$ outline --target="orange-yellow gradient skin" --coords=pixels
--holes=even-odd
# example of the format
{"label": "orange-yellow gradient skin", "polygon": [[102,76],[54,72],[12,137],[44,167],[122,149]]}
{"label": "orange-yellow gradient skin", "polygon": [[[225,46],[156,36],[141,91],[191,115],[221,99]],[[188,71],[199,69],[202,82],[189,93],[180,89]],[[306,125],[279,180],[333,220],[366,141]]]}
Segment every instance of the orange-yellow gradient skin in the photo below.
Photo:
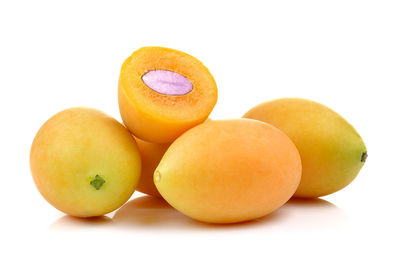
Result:
{"label": "orange-yellow gradient skin", "polygon": [[[170,143],[187,130],[196,125],[205,121],[215,105],[217,100],[217,87],[214,79],[206,67],[197,59],[187,54],[173,49],[158,47],[143,47],[133,53],[130,57],[126,59],[122,66],[119,81],[119,88],[118,92],[120,113],[124,123],[133,134],[143,140],[161,144]],[[161,94],[148,87],[142,80],[142,76],[150,70],[167,70],[172,71],[184,76],[190,80],[194,88],[187,94],[178,96]]]}
{"label": "orange-yellow gradient skin", "polygon": [[297,147],[301,156],[303,168],[303,172],[301,182],[294,196],[304,198],[315,198],[333,193],[347,186],[356,176],[364,164],[362,160],[362,155],[368,151],[360,136],[352,126],[343,118],[338,114],[329,108],[318,103],[308,100],[296,98],[284,98],[260,104],[252,109],[244,115],[244,118],[256,119],[271,124],[284,132],[290,137]]}
{"label": "orange-yellow gradient skin", "polygon": [[163,157],[154,174],[154,180],[157,188],[166,201],[178,210],[188,216],[203,222],[218,223],[233,223],[251,220],[267,215],[281,206],[293,195],[300,181],[301,173],[301,163],[299,154],[294,144],[284,133],[272,126],[259,121],[244,119],[232,120],[210,120],[189,130],[173,142]]}
{"label": "orange-yellow gradient skin", "polygon": [[[117,121],[100,111],[87,108],[71,108],[58,113],[48,120],[40,129],[35,137],[31,148],[30,159],[31,171],[36,185],[41,194],[48,202],[61,211],[72,216],[83,217],[99,216],[110,212],[118,208],[130,198],[139,180],[141,167],[140,156],[134,139],[126,128]],[[98,190],[90,183],[96,176],[100,176],[105,182]]]}
{"label": "orange-yellow gradient skin", "polygon": [[161,159],[168,148],[170,144],[158,144],[145,141],[135,137],[137,144],[141,156],[142,164],[141,175],[138,186],[137,185],[136,190],[146,194],[158,197],[162,197],[154,184],[153,177],[154,172],[158,165]]}

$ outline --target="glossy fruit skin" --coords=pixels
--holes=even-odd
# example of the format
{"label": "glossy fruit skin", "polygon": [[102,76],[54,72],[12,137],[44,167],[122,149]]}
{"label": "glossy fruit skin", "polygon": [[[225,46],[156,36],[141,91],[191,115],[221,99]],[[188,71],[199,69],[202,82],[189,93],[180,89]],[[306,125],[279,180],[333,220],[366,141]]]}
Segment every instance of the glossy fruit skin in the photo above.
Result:
{"label": "glossy fruit skin", "polygon": [[[143,47],[135,52],[125,60],[121,68],[118,89],[118,97],[120,113],[125,126],[137,137],[143,140],[160,144],[172,143],[177,137],[192,127],[205,121],[215,105],[217,101],[217,86],[213,77],[209,71],[199,60],[192,56],[183,52],[172,49],[160,47]],[[188,93],[184,95],[168,95],[157,92],[146,86],[142,79],[143,75],[152,70],[169,70],[177,73],[189,79],[193,85],[193,89]]]}
{"label": "glossy fruit skin", "polygon": [[301,174],[301,163],[299,154],[293,143],[284,133],[272,126],[255,120],[239,119],[232,120],[210,120],[193,128],[186,132],[171,144],[161,161],[154,174],[155,185],[165,200],[178,210],[188,216],[203,222],[218,223],[232,223],[252,220],[266,215],[277,209],[287,201],[295,191],[299,183]]}
{"label": "glossy fruit skin", "polygon": [[[130,198],[139,180],[141,167],[140,156],[135,141],[127,129],[117,121],[100,111],[94,109],[78,107],[65,110],[53,116],[41,127],[33,141],[30,154],[30,165],[35,184],[42,195],[48,202],[61,211],[67,214],[78,217],[86,217],[99,216],[110,212],[118,208]],[[95,186],[95,177],[105,181]]]}
{"label": "glossy fruit skin", "polygon": [[302,159],[303,171],[301,182],[294,196],[301,198],[315,198],[333,193],[343,188],[352,182],[363,166],[365,162],[367,151],[365,144],[355,129],[342,117],[338,113],[323,105],[309,100],[297,98],[284,98],[263,103],[253,108],[244,115],[244,118],[256,119],[270,124],[278,128],[287,134],[295,144],[299,151]]}
{"label": "glossy fruit skin", "polygon": [[138,138],[135,138],[141,157],[142,163],[141,176],[138,184],[136,190],[149,195],[158,197],[162,197],[154,184],[153,177],[154,172],[163,156],[170,144],[161,144],[153,143],[142,140]]}

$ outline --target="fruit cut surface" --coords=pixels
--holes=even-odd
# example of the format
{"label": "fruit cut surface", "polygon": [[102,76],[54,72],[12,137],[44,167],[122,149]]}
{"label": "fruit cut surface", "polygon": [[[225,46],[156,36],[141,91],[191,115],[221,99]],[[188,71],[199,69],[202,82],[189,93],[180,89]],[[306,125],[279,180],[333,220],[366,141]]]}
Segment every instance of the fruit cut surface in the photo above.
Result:
{"label": "fruit cut surface", "polygon": [[217,88],[214,78],[206,67],[197,59],[183,52],[167,48],[157,47],[144,47],[134,52],[130,57],[126,59],[122,66],[119,81],[119,88],[118,92],[120,112],[124,123],[133,134],[140,139],[161,144],[170,143],[186,130],[206,120],[216,103],[217,99]]}

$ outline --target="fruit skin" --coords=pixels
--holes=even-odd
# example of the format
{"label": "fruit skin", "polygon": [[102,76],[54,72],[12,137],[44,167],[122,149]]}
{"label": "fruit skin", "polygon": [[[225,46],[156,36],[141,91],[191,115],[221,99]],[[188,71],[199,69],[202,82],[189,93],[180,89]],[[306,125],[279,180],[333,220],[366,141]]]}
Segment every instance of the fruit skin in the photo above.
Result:
{"label": "fruit skin", "polygon": [[[160,198],[162,198],[154,183],[153,178],[154,173],[163,156],[171,144],[172,143],[164,144],[160,144],[144,141],[139,138],[135,137],[136,142],[141,156],[142,165],[140,181],[135,189],[143,193]],[[210,121],[213,120],[209,118],[205,121]]]}
{"label": "fruit skin", "polygon": [[186,132],[171,144],[161,161],[154,174],[155,185],[166,201],[178,210],[188,216],[203,222],[218,223],[232,223],[246,221],[264,216],[280,207],[290,198],[295,191],[299,183],[301,175],[301,162],[299,154],[294,144],[284,133],[272,126],[259,121],[244,119],[235,119],[231,120],[210,120],[193,128]]}
{"label": "fruit skin", "polygon": [[284,98],[263,103],[251,109],[242,117],[254,119],[269,123],[285,132],[292,140],[298,148],[302,159],[303,171],[301,182],[294,196],[304,198],[315,198],[333,193],[347,186],[357,175],[364,164],[367,152],[366,146],[360,136],[352,126],[342,117],[334,111],[323,105],[309,100],[297,98]]}
{"label": "fruit skin", "polygon": [[154,184],[153,177],[154,172],[158,165],[161,159],[168,148],[170,144],[158,144],[145,141],[138,138],[135,138],[140,154],[142,162],[141,176],[138,184],[136,190],[146,194],[158,197],[162,197]]}
{"label": "fruit skin", "polygon": [[[214,78],[206,67],[196,58],[183,52],[167,48],[159,47],[143,47],[135,52],[125,60],[121,68],[118,90],[119,107],[121,116],[125,125],[135,136],[143,140],[160,144],[171,143],[180,135],[187,130],[205,121],[215,105],[217,101],[217,87]],[[193,85],[193,89],[187,94],[178,96],[161,94],[149,88],[142,80],[142,76],[147,72],[153,70],[169,70],[184,76],[190,80]]]}
{"label": "fruit skin", "polygon": [[[32,144],[30,155],[30,165],[35,184],[42,195],[50,204],[67,214],[78,217],[86,217],[99,216],[110,212],[118,208],[130,198],[139,180],[141,167],[140,156],[135,141],[127,129],[117,121],[100,111],[88,108],[73,108],[62,111],[50,118],[39,130]],[[102,185],[99,179],[96,185],[94,179],[100,178],[105,181]]]}

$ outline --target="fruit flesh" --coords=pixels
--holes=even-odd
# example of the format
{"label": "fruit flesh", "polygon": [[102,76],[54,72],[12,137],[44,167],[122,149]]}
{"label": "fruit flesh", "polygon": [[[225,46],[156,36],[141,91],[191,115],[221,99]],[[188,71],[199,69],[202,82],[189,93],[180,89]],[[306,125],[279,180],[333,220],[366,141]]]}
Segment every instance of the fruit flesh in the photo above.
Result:
{"label": "fruit flesh", "polygon": [[285,134],[272,126],[258,121],[243,119],[234,120],[217,120],[207,121],[189,130],[172,143],[163,157],[154,175],[154,181],[157,188],[166,201],[178,210],[190,217],[204,222],[219,223],[232,223],[250,220],[264,216],[283,205],[292,195],[296,189],[300,180],[301,172],[301,163],[299,154],[295,146]]}
{"label": "fruit flesh", "polygon": [[360,136],[352,126],[343,118],[338,114],[329,108],[313,101],[297,98],[283,98],[258,105],[245,114],[243,118],[249,118],[266,122],[280,129],[290,137],[297,147],[301,155],[303,167],[303,174],[299,187],[294,196],[304,198],[315,198],[333,193],[347,186],[356,176],[364,164],[367,155],[367,151],[365,145]]}
{"label": "fruit flesh", "polygon": [[99,216],[110,212],[118,208],[130,198],[139,180],[141,165],[140,156],[135,141],[127,129],[114,119],[100,111],[87,108],[72,108],[63,111],[53,116],[40,128],[32,144],[30,156],[31,171],[36,185],[41,194],[48,202],[61,211],[72,216],[83,217]]}
{"label": "fruit flesh", "polygon": [[138,185],[136,189],[141,192],[150,195],[158,197],[162,197],[154,184],[153,177],[154,172],[158,165],[161,159],[168,148],[170,144],[158,144],[145,141],[135,137],[137,144],[141,157],[142,163],[141,176]]}
{"label": "fruit flesh", "polygon": [[124,123],[133,134],[143,140],[161,144],[170,143],[185,131],[207,119],[217,100],[217,87],[213,77],[205,66],[197,59],[185,53],[171,49],[159,47],[144,47],[134,52],[122,65],[119,81],[118,97],[121,116]]}

